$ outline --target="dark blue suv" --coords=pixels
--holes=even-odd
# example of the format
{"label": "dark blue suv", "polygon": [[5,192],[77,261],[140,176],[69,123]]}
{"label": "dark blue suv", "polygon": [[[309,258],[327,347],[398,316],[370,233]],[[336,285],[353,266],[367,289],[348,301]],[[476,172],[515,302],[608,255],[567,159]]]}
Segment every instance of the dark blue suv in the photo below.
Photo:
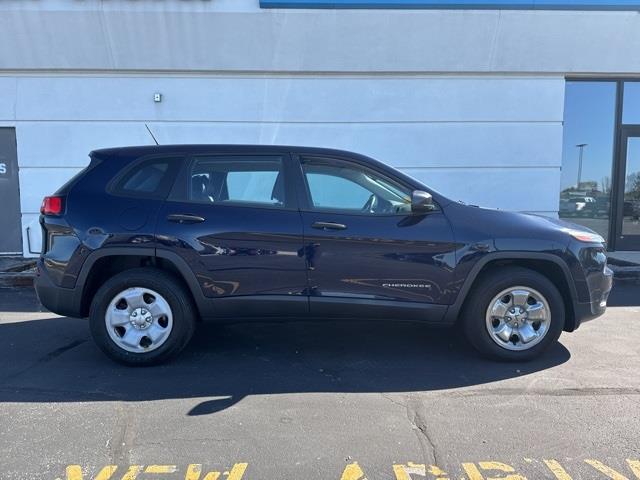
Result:
{"label": "dark blue suv", "polygon": [[64,315],[89,318],[92,333],[99,347],[114,360],[133,365],[155,364],[173,357],[186,346],[200,320],[271,319],[321,319],[412,320],[459,328],[481,353],[502,360],[530,360],[556,341],[562,331],[573,331],[584,321],[603,314],[612,282],[602,238],[592,231],[545,217],[479,208],[452,201],[400,172],[362,155],[329,149],[268,146],[177,145],[116,148],[92,151],[90,165],[42,203],[43,246],[35,285],[41,302],[52,311]]}

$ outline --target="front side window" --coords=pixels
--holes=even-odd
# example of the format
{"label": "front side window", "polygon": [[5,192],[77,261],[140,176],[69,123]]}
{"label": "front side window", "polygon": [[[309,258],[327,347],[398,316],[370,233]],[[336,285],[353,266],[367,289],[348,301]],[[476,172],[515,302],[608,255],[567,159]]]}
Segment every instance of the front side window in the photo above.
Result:
{"label": "front side window", "polygon": [[381,214],[399,214],[411,212],[411,191],[371,170],[342,161],[305,160],[303,164],[303,170],[308,190],[309,201],[313,209],[341,211],[348,213]]}
{"label": "front side window", "polygon": [[233,203],[257,204],[268,206],[283,206],[285,201],[285,193],[283,167],[282,159],[278,157],[205,157],[196,159],[192,165],[189,177],[189,199],[193,201],[216,204]]}

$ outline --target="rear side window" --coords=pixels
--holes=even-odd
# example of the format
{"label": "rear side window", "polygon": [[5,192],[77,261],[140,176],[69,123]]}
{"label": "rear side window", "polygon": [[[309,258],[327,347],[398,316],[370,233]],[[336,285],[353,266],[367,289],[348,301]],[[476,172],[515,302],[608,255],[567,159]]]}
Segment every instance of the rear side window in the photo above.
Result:
{"label": "rear side window", "polygon": [[215,204],[235,203],[240,204],[252,204],[279,207],[285,205],[285,189],[282,157],[233,157],[208,157],[196,158],[193,162],[188,177],[188,199],[192,201]]}
{"label": "rear side window", "polygon": [[180,159],[178,158],[156,158],[143,161],[125,172],[117,182],[111,193],[129,196],[157,198],[162,198],[166,197],[171,188],[176,175]]}

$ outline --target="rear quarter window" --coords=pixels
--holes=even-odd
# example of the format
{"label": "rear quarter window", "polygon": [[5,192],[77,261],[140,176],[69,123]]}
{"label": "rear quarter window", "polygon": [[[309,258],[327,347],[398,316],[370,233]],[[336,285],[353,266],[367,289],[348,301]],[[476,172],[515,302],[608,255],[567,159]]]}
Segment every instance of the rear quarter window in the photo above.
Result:
{"label": "rear quarter window", "polygon": [[172,186],[177,174],[182,158],[174,157],[169,158],[156,158],[140,161],[127,168],[116,178],[115,183],[109,191],[113,194],[118,195],[139,197],[146,198],[166,198]]}

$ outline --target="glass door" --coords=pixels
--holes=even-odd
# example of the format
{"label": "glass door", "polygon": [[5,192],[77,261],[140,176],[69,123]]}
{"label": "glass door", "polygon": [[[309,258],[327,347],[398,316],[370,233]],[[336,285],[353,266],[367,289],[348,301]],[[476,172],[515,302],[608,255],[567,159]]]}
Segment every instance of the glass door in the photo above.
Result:
{"label": "glass door", "polygon": [[620,157],[618,168],[617,182],[616,230],[616,250],[640,250],[640,126],[622,126]]}

